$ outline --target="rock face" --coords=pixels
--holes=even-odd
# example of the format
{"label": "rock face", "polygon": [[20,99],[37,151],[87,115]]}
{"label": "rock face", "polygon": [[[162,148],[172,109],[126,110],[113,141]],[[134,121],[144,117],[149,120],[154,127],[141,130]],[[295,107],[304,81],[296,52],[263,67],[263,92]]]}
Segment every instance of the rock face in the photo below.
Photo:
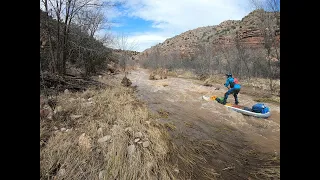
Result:
{"label": "rock face", "polygon": [[239,38],[241,44],[254,48],[262,47],[263,43],[263,33],[265,29],[261,29],[264,27],[261,22],[265,22],[262,17],[269,16],[273,18],[271,22],[273,30],[278,41],[280,42],[280,13],[265,12],[260,10],[255,10],[240,20],[227,20],[217,25],[202,27],[187,31],[176,36],[171,38],[166,39],[163,43],[160,43],[138,54],[136,58],[140,61],[149,58],[153,58],[155,53],[162,56],[169,57],[176,57],[172,59],[188,59],[190,58],[199,51],[199,47],[206,47],[211,48],[215,45],[226,45],[226,46],[234,44],[236,42],[234,40],[236,36]]}

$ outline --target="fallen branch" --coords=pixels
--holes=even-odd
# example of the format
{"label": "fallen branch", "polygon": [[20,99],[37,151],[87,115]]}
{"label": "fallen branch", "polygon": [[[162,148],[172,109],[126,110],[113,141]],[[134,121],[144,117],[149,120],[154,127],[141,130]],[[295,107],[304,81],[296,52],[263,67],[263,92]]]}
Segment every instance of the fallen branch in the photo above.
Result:
{"label": "fallen branch", "polygon": [[63,91],[66,89],[70,90],[71,91],[81,91],[85,90],[89,87],[95,87],[102,88],[107,86],[107,85],[101,82],[93,80],[93,79],[77,77],[63,76],[61,76],[53,74],[46,73],[46,74],[39,78],[43,79],[40,83],[41,87],[52,88],[58,91]]}

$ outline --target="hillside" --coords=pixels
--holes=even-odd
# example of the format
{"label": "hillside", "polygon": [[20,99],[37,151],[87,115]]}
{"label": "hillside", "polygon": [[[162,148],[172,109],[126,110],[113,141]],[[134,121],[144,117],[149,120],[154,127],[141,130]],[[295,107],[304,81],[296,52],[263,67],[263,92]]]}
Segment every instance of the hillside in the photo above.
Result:
{"label": "hillside", "polygon": [[240,20],[227,20],[217,25],[202,27],[187,31],[181,34],[171,38],[167,39],[163,42],[144,51],[139,54],[138,57],[141,60],[148,57],[148,55],[152,54],[156,48],[162,54],[170,54],[178,51],[181,59],[189,58],[196,53],[199,47],[212,47],[212,45],[229,45],[234,44],[234,39],[237,32],[239,35],[240,43],[247,46],[251,48],[257,48],[261,47],[263,39],[260,27],[259,26],[261,23],[261,13],[275,17],[272,22],[270,22],[275,29],[277,39],[280,41],[280,14],[278,11],[277,14],[265,12],[261,10],[255,10]]}
{"label": "hillside", "polygon": [[[88,34],[88,29],[80,24],[71,24],[68,31],[68,39],[65,44],[67,48],[63,48],[65,34],[61,33],[61,29],[65,28],[65,24],[61,23],[57,23],[57,20],[40,9],[40,61],[41,67],[44,72],[48,71],[52,72],[56,71],[65,62],[65,70],[64,74],[80,76],[89,76],[97,74],[107,69],[108,70],[113,69],[112,72],[114,72],[116,67],[120,62],[120,58],[123,54],[128,57],[128,64],[133,64],[134,60],[133,56],[139,53],[135,51],[126,51],[105,47],[103,39],[97,39],[92,35]],[[61,54],[66,52],[66,57],[62,61]]]}

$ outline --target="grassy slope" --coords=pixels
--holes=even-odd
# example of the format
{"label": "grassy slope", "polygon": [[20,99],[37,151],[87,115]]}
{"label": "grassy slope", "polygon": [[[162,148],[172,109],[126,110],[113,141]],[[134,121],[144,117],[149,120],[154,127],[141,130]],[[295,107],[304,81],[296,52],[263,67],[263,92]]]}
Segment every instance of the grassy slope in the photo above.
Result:
{"label": "grassy slope", "polygon": [[[97,179],[104,174],[105,179],[170,179],[171,176],[170,167],[164,163],[168,153],[167,138],[165,131],[161,131],[162,126],[156,124],[150,115],[146,107],[134,98],[132,90],[124,87],[115,87],[115,88],[103,90],[88,90],[83,93],[62,94],[58,96],[58,102],[59,112],[55,114],[53,120],[43,119],[40,120],[40,179],[47,179],[54,176],[58,179]],[[143,143],[135,143],[135,133],[141,132],[142,136],[140,142],[150,141],[149,147],[143,147]],[[104,143],[98,143],[97,140],[105,135],[110,135],[112,139]],[[127,148],[132,144],[134,145],[134,152],[130,155]],[[69,115],[82,115],[82,117],[75,119],[71,119]],[[62,127],[72,130],[64,131],[59,131]],[[93,103],[89,105],[87,98],[91,98]],[[59,130],[54,130],[55,125]]]}

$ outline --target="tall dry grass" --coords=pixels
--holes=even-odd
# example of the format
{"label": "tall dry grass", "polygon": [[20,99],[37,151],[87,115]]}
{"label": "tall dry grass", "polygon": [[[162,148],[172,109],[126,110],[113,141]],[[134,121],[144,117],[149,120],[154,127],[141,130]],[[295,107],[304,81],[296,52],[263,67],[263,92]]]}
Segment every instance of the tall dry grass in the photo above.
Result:
{"label": "tall dry grass", "polygon": [[[116,88],[101,90],[88,90],[82,93],[62,94],[58,96],[57,108],[61,110],[54,115],[53,120],[45,119],[40,120],[40,179],[145,179],[174,179],[171,168],[166,162],[168,152],[167,135],[162,126],[158,125],[151,117],[146,106],[136,100],[132,93],[132,89],[121,87],[114,87]],[[99,143],[98,139],[106,136],[109,135],[109,140]],[[142,136],[138,142],[135,142],[135,136],[141,132]],[[147,140],[150,144],[147,148],[143,146]],[[68,131],[61,131],[60,128],[66,128]],[[57,126],[58,130],[53,129]]]}
{"label": "tall dry grass", "polygon": [[[244,87],[248,87],[253,89],[254,90],[258,90],[263,92],[263,94],[269,94],[277,96],[280,96],[280,79],[273,80],[272,83],[272,91],[270,88],[270,79],[260,78],[241,79],[237,78],[240,80],[240,84]],[[204,77],[197,75],[193,72],[192,71],[179,69],[180,70],[173,70],[168,72],[168,76],[177,77],[179,77],[191,79],[199,79],[204,81],[204,85],[210,85],[219,84],[223,85],[225,83],[226,79],[225,75],[223,74],[212,74]],[[280,99],[276,97],[275,97],[272,99]]]}
{"label": "tall dry grass", "polygon": [[184,69],[175,69],[168,71],[168,76],[175,77],[185,78],[190,79],[195,79],[197,78],[197,74],[196,76],[192,71]]}
{"label": "tall dry grass", "polygon": [[[253,87],[259,89],[266,90],[270,90],[270,81],[269,79],[259,78],[250,78],[252,79],[248,79],[242,80],[242,84],[246,86]],[[271,93],[275,95],[280,95],[280,79],[277,79],[272,81],[272,88],[273,88]]]}

